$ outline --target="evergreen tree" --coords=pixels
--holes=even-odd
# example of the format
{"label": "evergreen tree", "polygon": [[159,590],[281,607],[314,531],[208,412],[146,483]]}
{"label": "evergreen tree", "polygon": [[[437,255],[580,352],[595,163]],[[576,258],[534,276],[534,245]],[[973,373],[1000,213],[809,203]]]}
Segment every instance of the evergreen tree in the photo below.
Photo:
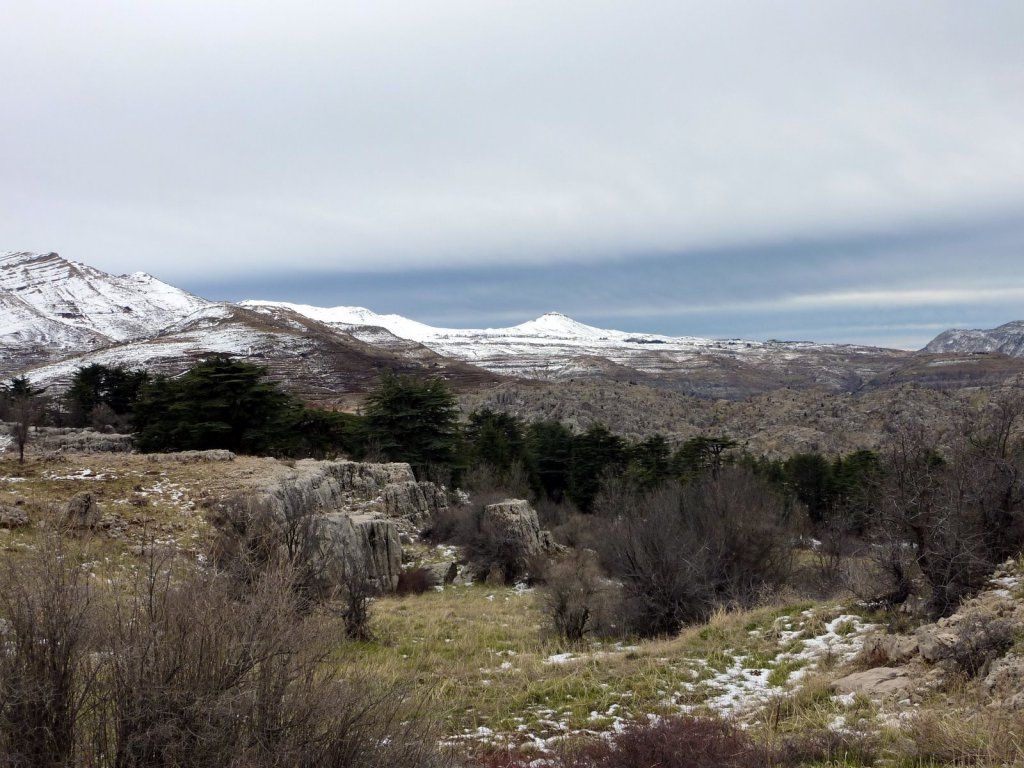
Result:
{"label": "evergreen tree", "polygon": [[288,425],[293,424],[301,407],[273,383],[266,380],[266,369],[223,356],[212,356],[176,379],[158,378],[144,387],[133,414],[139,448],[146,451],[223,448],[242,453],[280,453],[288,441]]}
{"label": "evergreen tree", "polygon": [[695,478],[709,471],[716,475],[723,464],[730,463],[731,459],[729,452],[737,446],[737,441],[724,437],[698,436],[685,441],[673,457],[672,461],[674,473],[685,479]]}
{"label": "evergreen tree", "polygon": [[600,490],[602,477],[607,470],[614,468],[623,469],[626,463],[627,453],[625,441],[612,433],[602,425],[593,425],[585,432],[574,439],[573,444],[569,494],[573,502],[583,511],[590,511],[594,500]]}
{"label": "evergreen tree", "polygon": [[630,451],[629,479],[643,490],[650,490],[660,485],[672,476],[671,449],[667,440],[661,435],[655,435],[631,446]]}
{"label": "evergreen tree", "polygon": [[824,457],[816,453],[803,453],[794,455],[785,461],[783,468],[786,484],[798,499],[807,506],[809,516],[812,522],[818,523],[826,519],[831,511],[833,499],[832,488],[832,466]]}
{"label": "evergreen tree", "polygon": [[569,486],[572,465],[574,436],[566,426],[557,421],[537,421],[530,424],[526,432],[527,449],[541,487],[548,498],[556,502],[561,502]]}
{"label": "evergreen tree", "polygon": [[470,461],[485,463],[499,471],[508,471],[515,462],[525,462],[527,456],[526,441],[522,424],[517,418],[508,414],[495,412],[489,409],[482,409],[471,414],[466,425],[466,435]]}
{"label": "evergreen tree", "polygon": [[454,468],[459,452],[458,408],[456,398],[447,384],[439,379],[421,379],[389,373],[383,376],[366,401],[366,427],[371,440],[388,460],[409,462],[419,475],[431,467]]}
{"label": "evergreen tree", "polygon": [[105,405],[116,415],[123,416],[130,414],[143,386],[148,380],[148,374],[143,371],[134,371],[120,366],[110,367],[99,364],[91,364],[76,370],[66,396],[69,404],[71,422],[77,426],[83,426],[87,424],[92,413],[98,406]]}

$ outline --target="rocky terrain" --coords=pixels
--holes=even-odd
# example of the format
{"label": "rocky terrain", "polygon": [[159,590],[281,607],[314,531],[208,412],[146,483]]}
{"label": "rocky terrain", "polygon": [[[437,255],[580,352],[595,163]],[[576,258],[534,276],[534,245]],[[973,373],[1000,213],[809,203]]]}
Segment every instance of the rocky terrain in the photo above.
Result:
{"label": "rocky terrain", "polygon": [[996,383],[1024,370],[1020,362],[1002,355],[926,354],[864,346],[795,342],[677,337],[603,329],[585,325],[555,311],[510,328],[474,329],[435,328],[398,315],[379,315],[359,306],[325,308],[268,301],[249,301],[242,304],[263,312],[292,311],[377,344],[397,344],[401,338],[413,340],[444,356],[468,362],[494,372],[522,379],[558,381],[577,380],[610,381],[644,385],[701,397],[736,399],[785,388],[819,388],[840,392],[882,388],[909,381],[947,389]]}
{"label": "rocky terrain", "polygon": [[63,259],[55,253],[44,254],[13,252],[0,255],[0,362],[4,367],[19,368],[39,361],[128,341],[149,338],[196,312],[212,304],[144,273],[114,276],[88,266]]}
{"label": "rocky terrain", "polygon": [[141,368],[157,373],[178,374],[211,353],[237,355],[269,368],[270,376],[285,383],[290,390],[312,400],[337,399],[341,393],[364,391],[385,370],[445,377],[462,390],[493,384],[500,378],[479,368],[445,358],[413,342],[391,348],[371,344],[292,312],[258,313],[229,303],[209,302],[143,275],[113,276],[54,255],[8,254],[0,263],[0,361],[7,376],[24,370],[37,385],[59,389],[68,382],[77,368],[93,363]]}
{"label": "rocky terrain", "polygon": [[888,430],[908,418],[932,424],[946,423],[968,403],[986,396],[984,392],[968,389],[955,391],[905,384],[853,394],[819,389],[781,389],[740,400],[709,400],[647,386],[573,379],[566,382],[508,382],[487,390],[461,395],[460,402],[465,413],[485,407],[527,420],[558,420],[580,431],[599,423],[619,434],[635,439],[658,432],[676,443],[702,434],[731,437],[752,454],[782,457],[805,450],[834,454],[881,447]]}
{"label": "rocky terrain", "polygon": [[990,353],[994,352],[1016,357],[1024,357],[1024,321],[1013,321],[990,330],[975,330],[953,329],[941,333],[925,347],[925,351],[936,353]]}
{"label": "rocky terrain", "polygon": [[[1020,561],[1005,562],[982,591],[946,619],[922,623],[912,614],[881,613],[851,597],[811,600],[779,593],[758,609],[719,612],[708,623],[687,628],[675,636],[645,640],[567,642],[547,631],[541,590],[525,583],[506,586],[470,565],[458,547],[425,543],[417,534],[459,498],[432,484],[415,481],[407,465],[328,461],[283,461],[210,451],[147,455],[43,449],[35,442],[25,465],[0,454],[0,546],[9,558],[39,547],[47,532],[61,527],[87,556],[83,566],[100,583],[117,583],[143,568],[152,549],[173,552],[180,567],[204,568],[222,511],[242,499],[281,520],[308,520],[331,564],[361,563],[381,595],[373,602],[373,638],[358,642],[339,641],[332,664],[386,682],[409,681],[430,693],[430,706],[442,715],[444,743],[460,750],[511,749],[539,768],[568,740],[616,734],[629,724],[682,715],[725,718],[753,734],[803,735],[846,750],[836,765],[1001,765],[1014,748],[993,741],[1022,721],[1024,677],[1024,581]],[[555,550],[528,503],[509,499],[484,506],[481,516],[527,557]],[[400,578],[419,569],[428,572],[432,588],[421,594],[393,595]]]}

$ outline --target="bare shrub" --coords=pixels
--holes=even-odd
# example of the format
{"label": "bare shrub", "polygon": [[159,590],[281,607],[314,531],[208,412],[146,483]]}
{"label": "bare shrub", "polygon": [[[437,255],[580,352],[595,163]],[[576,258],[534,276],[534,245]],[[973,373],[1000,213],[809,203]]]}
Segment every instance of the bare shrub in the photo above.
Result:
{"label": "bare shrub", "polygon": [[951,659],[959,670],[969,678],[977,677],[986,670],[991,662],[1007,653],[1016,641],[1016,624],[1010,620],[997,618],[990,616],[973,616],[958,627],[956,642],[951,647]]}
{"label": "bare shrub", "polygon": [[986,407],[959,412],[948,429],[936,430],[914,423],[901,425],[890,437],[881,507],[874,537],[890,541],[883,549],[911,548],[916,568],[928,585],[928,610],[934,617],[951,614],[965,596],[972,594],[982,585],[995,565],[1020,551],[1024,542],[1024,443],[1020,437],[1024,421],[1024,394],[1015,388],[996,395]]}
{"label": "bare shrub", "polygon": [[0,702],[0,755],[9,766],[63,766],[72,764],[76,755],[76,731],[88,708],[96,680],[96,662],[90,654],[96,641],[95,596],[89,584],[89,574],[64,549],[57,536],[44,540],[40,551],[15,559],[9,555],[0,569]]}
{"label": "bare shrub", "polygon": [[296,608],[290,575],[280,570],[266,572],[240,600],[229,578],[211,571],[183,569],[153,554],[144,573],[124,592],[98,600],[84,588],[85,575],[52,545],[41,552],[39,562],[19,561],[4,577],[0,606],[3,612],[7,653],[0,655],[2,698],[0,705],[0,764],[25,767],[146,768],[153,766],[188,766],[195,768],[279,768],[283,766],[342,768],[434,768],[446,763],[434,747],[439,735],[405,688],[362,678],[338,679],[329,660],[338,634],[335,621],[325,614],[302,615]]}
{"label": "bare shrub", "polygon": [[613,585],[604,577],[594,552],[586,550],[574,550],[570,554],[549,562],[544,570],[544,583],[541,593],[544,610],[554,632],[559,636],[571,642],[579,642],[589,633],[610,634],[615,628],[611,623],[611,608],[617,595]]}
{"label": "bare shrub", "polygon": [[435,584],[433,575],[429,569],[422,567],[419,567],[404,571],[400,574],[395,592],[399,595],[422,594],[432,589]]}
{"label": "bare shrub", "polygon": [[624,617],[640,635],[672,634],[684,624],[706,620],[719,604],[751,605],[788,581],[792,570],[793,535],[788,505],[769,485],[741,467],[725,467],[685,486],[668,485],[646,494],[620,495],[612,501],[598,499],[598,510],[606,524],[596,539],[605,569],[624,584]]}
{"label": "bare shrub", "polygon": [[319,533],[319,521],[316,514],[306,513],[300,499],[283,505],[284,513],[278,512],[269,500],[253,494],[239,494],[222,501],[211,517],[216,533],[211,549],[212,561],[231,578],[239,592],[243,593],[270,571],[285,570],[292,579],[292,590],[300,608],[307,610],[336,596],[329,575],[330,562]]}
{"label": "bare shrub", "polygon": [[488,494],[475,496],[472,503],[452,506],[437,516],[427,536],[432,541],[453,543],[462,547],[467,560],[480,575],[493,574],[504,583],[511,583],[525,577],[531,570],[530,558],[523,551],[522,542],[499,527],[489,524],[484,515],[485,506],[510,499],[508,495],[500,491],[492,491]]}
{"label": "bare shrub", "polygon": [[344,564],[341,576],[341,595],[342,605],[340,612],[344,622],[345,634],[349,639],[364,641],[372,638],[370,627],[371,612],[370,605],[377,591],[364,566],[352,558],[348,558]]}

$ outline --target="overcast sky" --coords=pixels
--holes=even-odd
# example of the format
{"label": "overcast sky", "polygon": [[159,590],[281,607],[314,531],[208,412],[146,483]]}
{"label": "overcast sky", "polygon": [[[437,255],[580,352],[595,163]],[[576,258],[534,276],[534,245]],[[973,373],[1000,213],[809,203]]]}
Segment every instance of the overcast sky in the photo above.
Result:
{"label": "overcast sky", "polygon": [[0,20],[0,250],[48,250],[116,272],[144,270],[212,298],[275,298],[325,304],[357,304],[451,325],[507,325],[556,308],[584,321],[627,329],[762,338],[807,338],[918,346],[947,325],[990,325],[1024,317],[1024,3],[1019,0],[675,2],[586,0],[302,2],[24,2],[5,3]]}

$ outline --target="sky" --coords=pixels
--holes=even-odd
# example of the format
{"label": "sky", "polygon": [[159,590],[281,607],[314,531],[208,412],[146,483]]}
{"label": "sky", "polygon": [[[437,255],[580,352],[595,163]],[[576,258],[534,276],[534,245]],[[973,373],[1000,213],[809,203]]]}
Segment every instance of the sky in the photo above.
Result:
{"label": "sky", "polygon": [[660,333],[856,342],[914,348],[949,326],[988,327],[1024,316],[1024,8],[1020,0],[884,0],[516,1],[228,2],[47,2],[6,3],[0,15],[0,250],[50,251],[115,272],[146,271],[212,299],[261,298],[330,305],[359,305],[440,325],[507,326],[554,309],[595,325]]}

